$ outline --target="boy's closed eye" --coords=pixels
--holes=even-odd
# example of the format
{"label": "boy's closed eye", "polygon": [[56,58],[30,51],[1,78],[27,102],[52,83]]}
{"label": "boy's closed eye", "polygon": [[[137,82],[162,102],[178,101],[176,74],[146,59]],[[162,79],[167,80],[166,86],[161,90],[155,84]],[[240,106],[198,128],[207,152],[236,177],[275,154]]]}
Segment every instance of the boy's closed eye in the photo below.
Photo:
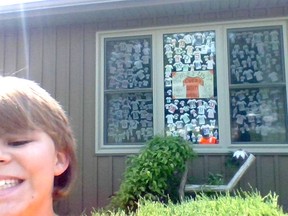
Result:
{"label": "boy's closed eye", "polygon": [[8,142],[8,145],[11,146],[16,147],[21,146],[27,144],[31,142],[31,140],[18,140],[20,141],[16,141]]}

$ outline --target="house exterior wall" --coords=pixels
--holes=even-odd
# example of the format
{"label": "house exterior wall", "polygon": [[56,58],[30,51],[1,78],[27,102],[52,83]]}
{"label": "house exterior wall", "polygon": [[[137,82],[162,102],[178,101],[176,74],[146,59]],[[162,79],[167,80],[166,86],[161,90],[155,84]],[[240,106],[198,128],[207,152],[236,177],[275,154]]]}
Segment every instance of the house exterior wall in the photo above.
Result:
{"label": "house exterior wall", "polygon": [[[69,199],[56,204],[56,209],[60,215],[78,215],[82,212],[89,214],[93,207],[97,208],[102,207],[109,203],[109,197],[118,190],[125,167],[126,154],[100,155],[95,155],[95,132],[98,126],[94,119],[97,108],[95,101],[95,86],[103,80],[95,80],[95,63],[96,55],[95,51],[97,31],[161,26],[166,25],[177,25],[202,22],[205,26],[205,22],[259,18],[279,16],[288,16],[288,7],[281,8],[262,8],[248,10],[214,11],[207,15],[199,14],[181,16],[151,17],[129,20],[118,20],[103,22],[98,22],[63,25],[46,25],[31,27],[27,29],[2,27],[0,31],[0,73],[5,76],[13,74],[22,77],[27,77],[38,82],[59,101],[70,116],[78,143],[79,175],[75,189]],[[241,181],[239,187],[249,188],[248,182],[252,187],[259,189],[264,194],[270,191],[274,191],[279,195],[280,203],[288,211],[288,204],[287,190],[288,174],[287,170],[288,154],[257,154],[255,163]],[[209,172],[218,173],[226,173],[224,164],[226,155],[222,154],[203,154],[190,164],[189,175],[199,181],[205,179]]]}

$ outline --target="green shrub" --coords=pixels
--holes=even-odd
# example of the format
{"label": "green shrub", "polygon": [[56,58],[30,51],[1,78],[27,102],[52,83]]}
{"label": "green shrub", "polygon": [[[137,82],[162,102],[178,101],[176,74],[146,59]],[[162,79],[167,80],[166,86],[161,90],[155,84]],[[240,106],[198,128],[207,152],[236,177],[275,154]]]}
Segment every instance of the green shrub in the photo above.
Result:
{"label": "green shrub", "polygon": [[[283,212],[282,208],[278,206],[277,202],[278,200],[278,196],[274,194],[270,193],[265,196],[261,196],[259,192],[238,192],[233,195],[228,194],[224,195],[220,195],[215,197],[209,197],[202,194],[194,200],[187,200],[179,204],[175,204],[171,202],[166,204],[159,202],[143,200],[140,201],[139,207],[136,212],[131,212],[127,214],[133,216],[193,216],[197,215],[206,216],[275,216],[281,216],[288,215]],[[124,211],[120,211],[116,212],[104,213],[93,212],[91,216],[102,216],[106,215],[115,216],[123,216],[127,215]]]}
{"label": "green shrub", "polygon": [[139,154],[128,159],[128,164],[124,174],[124,178],[120,186],[120,189],[112,199],[110,205],[107,207],[114,209],[135,210],[137,207],[137,203],[140,198],[143,198],[153,200],[159,200],[163,202],[167,201],[169,199],[174,200],[179,196],[177,192],[181,175],[185,168],[185,164],[188,159],[192,159],[195,155],[189,143],[182,138],[178,137],[168,137],[156,136],[148,142]]}
{"label": "green shrub", "polygon": [[208,179],[207,184],[212,185],[223,185],[224,183],[224,178],[222,174],[218,173],[215,174],[210,172],[208,174]]}
{"label": "green shrub", "polygon": [[263,197],[258,193],[249,193],[245,192],[237,195],[238,196],[232,196],[228,194],[224,196],[209,197],[205,195],[197,196],[196,201],[186,201],[180,205],[170,204],[166,205],[158,203],[152,202],[144,202],[139,208],[136,215],[139,216],[179,216],[199,215],[204,216],[225,216],[229,215],[234,216],[244,216],[248,215],[259,216],[276,216],[285,215],[280,207],[278,206],[277,201],[278,197],[270,193],[267,196]]}

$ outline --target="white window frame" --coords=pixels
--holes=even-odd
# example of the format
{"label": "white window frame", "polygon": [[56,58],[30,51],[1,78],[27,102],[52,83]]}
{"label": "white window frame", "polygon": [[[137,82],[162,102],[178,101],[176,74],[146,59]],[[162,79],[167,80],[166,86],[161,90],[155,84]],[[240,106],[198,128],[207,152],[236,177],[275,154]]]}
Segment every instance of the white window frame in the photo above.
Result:
{"label": "white window frame", "polygon": [[[231,127],[228,128],[229,138],[225,137],[224,141],[230,144],[226,147],[232,151],[240,148],[245,149],[251,152],[268,153],[288,153],[288,143],[282,144],[269,143],[261,144],[254,144],[250,143],[244,144],[232,144],[230,135],[231,133]],[[241,22],[229,25],[224,25],[225,36],[225,40],[228,41],[226,33],[228,29],[235,28],[263,27],[268,26],[282,26],[283,30],[283,48],[284,56],[287,56],[287,18],[281,18],[283,19],[278,19],[271,20],[267,19],[257,21],[257,22],[253,21],[249,22]],[[286,111],[288,104],[288,80],[287,82],[288,76],[288,63],[287,58],[284,57],[284,67],[285,71],[284,71],[286,87]],[[228,67],[228,54],[226,54],[224,60],[224,64],[227,65],[227,71]],[[228,53],[227,42],[224,44],[226,52]],[[230,111],[229,104],[227,104],[226,109]],[[228,78],[225,79],[229,82]],[[226,74],[228,75],[228,70]],[[227,98],[229,101],[229,96]],[[231,122],[229,118],[229,123]],[[230,118],[230,114],[228,117]],[[229,91],[226,92],[229,93]],[[288,113],[285,114],[288,115]],[[285,129],[288,130],[288,128]]]}
{"label": "white window frame", "polygon": [[[287,26],[288,18],[283,18],[240,21],[220,22],[219,23],[186,25],[151,28],[133,29],[117,31],[105,31],[96,33],[96,80],[95,84],[96,88],[95,111],[95,154],[124,154],[137,153],[143,145],[105,145],[104,142],[104,57],[104,39],[111,37],[139,36],[142,35],[152,35],[152,65],[153,111],[153,121],[154,135],[159,134],[164,135],[165,122],[164,109],[164,85],[163,46],[163,35],[173,33],[204,31],[209,31],[211,30],[216,32],[216,62],[217,84],[218,117],[219,135],[219,144],[213,145],[203,145],[191,144],[196,152],[201,153],[225,153],[239,149],[244,149],[250,152],[268,153],[288,153],[288,142],[284,144],[231,144],[230,109],[228,62],[227,30],[233,28],[261,27],[270,26],[277,26],[281,25],[283,28],[283,36],[284,56],[287,56]],[[284,63],[286,82],[286,101],[288,101],[288,80],[288,60],[284,58]]]}

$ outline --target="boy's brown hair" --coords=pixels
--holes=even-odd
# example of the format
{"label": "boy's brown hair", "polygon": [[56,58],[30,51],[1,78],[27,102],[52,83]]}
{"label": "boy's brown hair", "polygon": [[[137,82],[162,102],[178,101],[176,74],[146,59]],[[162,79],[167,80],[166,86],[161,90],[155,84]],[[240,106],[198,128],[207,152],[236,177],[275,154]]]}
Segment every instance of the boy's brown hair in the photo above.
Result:
{"label": "boy's brown hair", "polygon": [[70,189],[70,188],[76,177],[76,166],[77,162],[76,155],[76,144],[69,121],[64,111],[57,101],[51,97],[47,91],[46,91],[33,81],[15,77],[0,77],[0,134],[22,132],[29,130],[41,129],[49,135],[54,142],[56,150],[64,152],[69,161],[69,165],[65,172],[54,178],[54,182],[53,199],[55,200],[63,197],[67,195]]}

